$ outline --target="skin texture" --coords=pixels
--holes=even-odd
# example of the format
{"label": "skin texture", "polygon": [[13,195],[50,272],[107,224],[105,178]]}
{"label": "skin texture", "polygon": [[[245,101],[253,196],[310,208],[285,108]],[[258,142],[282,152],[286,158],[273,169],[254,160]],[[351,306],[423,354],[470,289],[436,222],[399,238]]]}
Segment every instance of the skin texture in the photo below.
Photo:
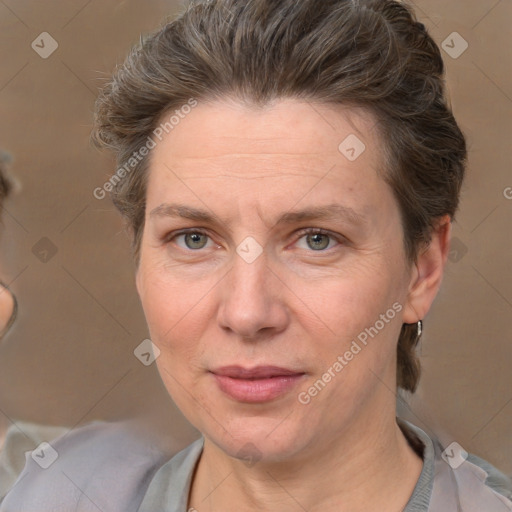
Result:
{"label": "skin texture", "polygon": [[[366,112],[287,99],[258,110],[226,98],[223,102],[201,103],[152,150],[148,181],[146,219],[136,280],[152,339],[161,351],[156,363],[167,390],[189,421],[205,435],[205,447],[194,476],[189,505],[200,512],[208,510],[354,511],[373,510],[396,512],[406,505],[421,471],[422,462],[408,444],[395,422],[396,346],[402,322],[413,323],[425,317],[439,289],[448,252],[450,229],[449,217],[441,219],[429,247],[420,254],[417,265],[406,264],[399,208],[388,185],[382,180],[381,143],[372,116]],[[242,403],[221,392],[210,370],[227,365],[239,365],[250,369],[263,364],[284,367],[305,373],[291,391],[265,403]],[[397,302],[402,308],[306,406],[298,401],[298,395],[313,385],[351,345],[360,333],[374,324]],[[277,223],[280,214],[335,203],[353,209],[365,219],[355,224],[344,217]],[[165,215],[163,204],[178,203],[214,213],[220,221],[191,220]],[[355,161],[349,161],[337,148],[351,133],[364,142],[366,149]],[[237,254],[237,247],[250,235],[264,250],[251,264]],[[316,238],[300,232],[306,228],[325,229],[333,236]],[[176,233],[187,228],[201,229],[206,235],[192,238]]]}

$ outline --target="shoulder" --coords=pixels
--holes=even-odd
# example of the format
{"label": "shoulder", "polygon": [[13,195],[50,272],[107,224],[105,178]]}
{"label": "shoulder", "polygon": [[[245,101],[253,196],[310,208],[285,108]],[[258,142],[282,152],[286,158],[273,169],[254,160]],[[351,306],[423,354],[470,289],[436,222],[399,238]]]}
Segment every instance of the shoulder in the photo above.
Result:
{"label": "shoulder", "polygon": [[[424,464],[422,491],[423,504],[428,505],[428,512],[441,512],[462,510],[466,512],[505,512],[512,511],[512,480],[488,462],[472,454],[468,454],[458,443],[454,442],[444,448],[437,438],[428,436],[425,432],[408,422],[408,425],[421,441],[424,446],[423,456]],[[430,495],[427,499],[427,489]]]}
{"label": "shoulder", "polygon": [[436,458],[435,467],[435,475],[431,506],[433,511],[444,511],[449,504],[448,510],[463,510],[469,512],[512,512],[512,484],[509,478],[489,463],[480,458],[466,452],[457,446],[451,445],[442,452],[441,456]]}
{"label": "shoulder", "polygon": [[[482,499],[482,503],[488,503],[488,511],[512,511],[512,480],[498,469],[485,460],[473,454],[463,454],[465,458],[460,467],[454,469],[459,484],[465,496],[462,501],[474,507],[475,503]],[[483,501],[483,497],[487,497],[487,501]],[[458,472],[459,468],[463,471]]]}
{"label": "shoulder", "polygon": [[44,441],[51,441],[65,433],[68,429],[61,427],[51,426],[22,421],[16,421],[7,431],[0,452],[0,502],[15,482],[22,471],[25,464],[25,452],[31,451]]}
{"label": "shoulder", "polygon": [[18,479],[0,506],[0,511],[49,510],[120,510],[127,511],[136,510],[154,473],[169,458],[169,454],[162,450],[159,445],[141,426],[134,422],[122,422],[114,423],[96,422],[86,426],[72,430],[53,441],[41,445],[32,451],[25,454],[25,466]]}
{"label": "shoulder", "polygon": [[473,454],[468,454],[466,461],[478,467],[486,473],[485,484],[494,490],[512,501],[512,480],[502,472],[483,459]]}

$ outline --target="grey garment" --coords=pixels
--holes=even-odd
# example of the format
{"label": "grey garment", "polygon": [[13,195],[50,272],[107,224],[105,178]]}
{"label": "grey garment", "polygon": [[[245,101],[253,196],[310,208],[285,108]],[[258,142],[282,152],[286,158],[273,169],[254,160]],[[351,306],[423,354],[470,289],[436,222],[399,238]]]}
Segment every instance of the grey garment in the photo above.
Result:
{"label": "grey garment", "polygon": [[68,429],[60,427],[44,425],[21,421],[16,421],[7,431],[5,439],[0,452],[0,502],[16,481],[23,469],[25,464],[25,452],[34,450],[43,442],[49,442],[65,433]]}
{"label": "grey garment", "polygon": [[117,423],[95,422],[86,426],[73,430],[50,443],[50,448],[39,448],[25,454],[26,461],[25,466],[15,484],[0,505],[0,511],[40,512],[136,512],[154,473],[161,465],[169,459],[169,455],[157,444],[152,441],[151,436],[134,422],[121,422]]}
{"label": "grey garment", "polygon": [[[76,430],[51,444],[60,456],[48,469],[39,468],[31,454],[27,454],[27,463],[17,482],[0,506],[0,512],[62,512],[66,511],[91,512],[186,512],[193,473],[202,451],[204,439],[199,439],[170,459],[132,427],[121,424],[96,424]],[[506,477],[486,462],[471,455],[455,469],[441,458],[441,447],[437,441],[432,441],[424,431],[402,420],[423,449],[423,469],[404,512],[512,512],[512,485]]]}
{"label": "grey garment", "polygon": [[[480,512],[505,512],[512,511],[512,484],[510,479],[487,462],[474,455],[465,453],[465,458],[460,464],[456,463],[453,468],[441,456],[442,448],[438,441],[434,441],[435,459],[435,467],[434,488],[430,505],[429,511],[433,511]],[[446,451],[454,452],[447,447]]]}

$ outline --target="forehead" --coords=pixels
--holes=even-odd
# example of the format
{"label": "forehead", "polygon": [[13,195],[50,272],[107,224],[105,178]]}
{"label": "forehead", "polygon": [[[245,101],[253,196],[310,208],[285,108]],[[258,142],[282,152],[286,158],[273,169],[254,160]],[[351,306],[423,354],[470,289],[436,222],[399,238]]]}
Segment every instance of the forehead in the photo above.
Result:
{"label": "forehead", "polygon": [[[161,137],[152,151],[149,169],[148,206],[153,209],[158,202],[166,202],[170,193],[173,197],[186,195],[195,203],[198,196],[205,198],[219,193],[225,198],[230,196],[235,204],[241,194],[248,198],[246,204],[256,205],[273,199],[273,195],[287,193],[286,203],[296,201],[308,191],[312,203],[336,202],[345,192],[353,195],[342,199],[348,205],[359,206],[359,210],[365,210],[372,201],[381,201],[383,183],[378,172],[383,168],[381,147],[374,117],[366,110],[287,99],[259,109],[229,100],[198,104],[185,115],[176,117],[171,129]],[[162,126],[174,112],[163,115],[161,120]]]}
{"label": "forehead", "polygon": [[[255,107],[229,99],[222,101],[201,103],[178,117],[173,112],[164,114],[160,120],[163,129],[162,138],[153,152],[153,156],[166,155],[180,161],[230,157],[234,155],[257,157],[273,156],[287,158],[298,157],[302,160],[319,155],[330,155],[340,160],[355,157],[348,150],[354,147],[357,154],[364,148],[365,163],[375,163],[373,157],[379,153],[376,146],[380,144],[374,116],[365,109],[287,99],[282,99],[263,107]],[[165,124],[172,117],[174,122]]]}

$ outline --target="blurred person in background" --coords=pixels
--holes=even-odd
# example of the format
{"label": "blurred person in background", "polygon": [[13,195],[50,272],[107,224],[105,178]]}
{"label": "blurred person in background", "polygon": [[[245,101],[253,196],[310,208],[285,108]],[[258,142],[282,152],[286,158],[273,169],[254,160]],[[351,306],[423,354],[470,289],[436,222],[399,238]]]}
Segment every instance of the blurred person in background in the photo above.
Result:
{"label": "blurred person in background", "polygon": [[[15,296],[4,282],[0,271],[0,341],[4,338],[16,319],[17,313],[17,302]],[[7,167],[10,161],[10,156],[5,152],[0,149],[0,215],[3,215],[4,204],[6,200],[11,193],[13,188],[13,181],[8,174]],[[1,241],[5,244],[5,239]]]}
{"label": "blurred person in background", "polygon": [[[42,442],[51,440],[65,432],[64,428],[60,427],[40,425],[20,420],[15,421],[8,417],[4,412],[0,410],[0,502],[15,481],[25,464],[25,452],[32,450]],[[3,279],[0,262],[0,346],[11,333],[18,313],[18,303],[15,295]],[[5,216],[4,210],[6,201],[19,188],[9,169],[11,158],[10,154],[0,149],[0,214],[3,220]],[[2,244],[9,244],[2,236]]]}
{"label": "blurred person in background", "polygon": [[[59,452],[62,446],[74,446],[84,439],[93,439],[97,465],[81,470],[86,475],[94,475],[100,478],[104,475],[110,476],[117,471],[119,463],[136,466],[137,479],[144,467],[144,459],[151,470],[158,462],[164,462],[168,457],[168,446],[159,445],[156,449],[152,441],[148,441],[147,425],[142,425],[138,419],[128,420],[121,423],[110,423],[102,421],[96,421],[77,429],[61,426],[45,425],[8,417],[0,408],[0,503],[14,484],[28,459],[44,462],[45,448],[50,446],[56,438],[60,439]],[[0,346],[8,334],[12,334],[12,328],[17,316],[18,305],[14,292],[0,279]],[[8,168],[12,157],[7,153],[0,150],[0,213],[4,210],[6,201],[18,187]],[[121,483],[127,487],[123,492],[129,503],[131,494],[137,491],[139,485],[128,477]],[[84,458],[91,453],[89,445],[82,441]],[[107,495],[116,489],[115,485],[109,485],[106,491]],[[73,462],[70,474],[77,468]],[[3,244],[8,242],[3,238]]]}

